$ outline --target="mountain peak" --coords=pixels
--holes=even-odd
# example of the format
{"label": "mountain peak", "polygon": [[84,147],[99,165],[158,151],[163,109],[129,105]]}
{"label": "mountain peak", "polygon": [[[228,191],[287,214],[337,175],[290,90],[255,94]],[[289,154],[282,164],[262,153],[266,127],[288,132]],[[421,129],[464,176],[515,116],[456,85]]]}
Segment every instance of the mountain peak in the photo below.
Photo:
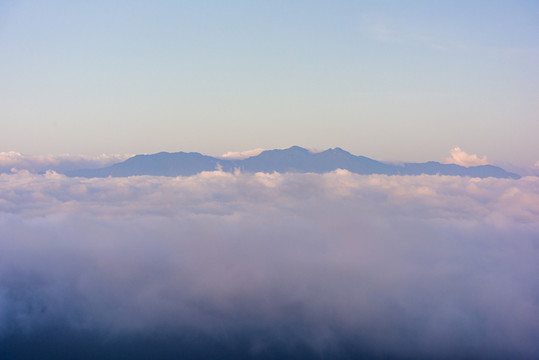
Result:
{"label": "mountain peak", "polygon": [[263,158],[265,157],[278,155],[279,156],[285,156],[288,154],[310,154],[310,151],[306,149],[299,146],[294,146],[284,149],[280,149],[266,150],[262,152],[258,155],[251,158]]}
{"label": "mountain peak", "polygon": [[335,153],[339,153],[350,154],[350,155],[352,154],[347,151],[346,151],[339,147],[334,147],[336,148],[331,148],[325,151],[327,151]]}
{"label": "mountain peak", "polygon": [[297,152],[309,152],[310,154],[310,151],[306,149],[299,146],[292,146],[292,147],[285,149],[284,150],[284,151]]}
{"label": "mountain peak", "polygon": [[357,174],[418,175],[424,174],[433,175],[439,174],[444,175],[478,177],[519,178],[519,175],[507,172],[501,168],[493,166],[480,166],[467,168],[453,164],[443,164],[432,161],[424,163],[406,163],[402,165],[385,164],[367,157],[354,155],[339,147],[331,148],[319,153],[315,153],[299,146],[293,146],[286,149],[277,149],[264,151],[258,155],[241,160],[233,160],[219,159],[194,152],[189,153],[183,152],[171,153],[163,152],[151,155],[139,155],[105,168],[72,171],[67,175],[74,176],[96,177],[117,176],[150,175],[171,176],[189,176],[205,171],[213,171],[218,167],[223,171],[233,171],[237,168],[244,172],[270,172],[323,173],[333,171],[337,169],[345,169]]}
{"label": "mountain peak", "polygon": [[354,157],[354,155],[346,151],[339,147],[334,147],[336,148],[330,148],[317,154],[317,155],[322,156],[341,157],[343,156],[348,157]]}

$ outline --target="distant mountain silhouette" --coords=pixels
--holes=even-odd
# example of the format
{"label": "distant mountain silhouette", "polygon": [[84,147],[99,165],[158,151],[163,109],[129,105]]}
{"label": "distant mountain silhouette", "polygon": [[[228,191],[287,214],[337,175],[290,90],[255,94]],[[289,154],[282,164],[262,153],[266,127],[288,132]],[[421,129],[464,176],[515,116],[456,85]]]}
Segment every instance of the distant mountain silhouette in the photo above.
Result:
{"label": "distant mountain silhouette", "polygon": [[217,169],[228,172],[238,169],[243,172],[269,172],[324,173],[339,169],[344,169],[357,174],[416,175],[426,174],[433,175],[447,175],[466,176],[483,178],[490,177],[519,179],[519,175],[508,172],[501,168],[490,165],[467,167],[430,161],[425,163],[406,163],[402,165],[387,164],[362,156],[356,156],[340,148],[336,148],[317,153],[313,153],[306,149],[296,146],[286,149],[278,149],[265,151],[256,156],[240,160],[234,160],[220,159],[193,152],[188,153],[184,152],[170,153],[165,152],[149,155],[137,155],[124,161],[111,166],[98,169],[75,170],[65,173],[69,176],[92,177],[123,177],[139,175],[170,176],[189,176],[205,171],[213,171]]}

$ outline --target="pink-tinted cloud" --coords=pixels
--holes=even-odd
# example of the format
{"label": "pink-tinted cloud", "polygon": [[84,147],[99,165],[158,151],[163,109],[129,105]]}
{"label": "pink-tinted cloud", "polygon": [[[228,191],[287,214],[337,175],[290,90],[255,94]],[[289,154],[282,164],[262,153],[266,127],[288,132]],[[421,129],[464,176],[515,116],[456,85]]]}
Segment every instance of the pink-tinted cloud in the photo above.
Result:
{"label": "pink-tinted cloud", "polygon": [[486,156],[480,158],[475,154],[469,154],[464,151],[458,147],[456,147],[450,150],[451,157],[445,159],[445,163],[450,163],[459,165],[467,167],[472,166],[484,165],[488,164]]}
{"label": "pink-tinted cloud", "polygon": [[244,159],[249,157],[256,156],[263,152],[266,149],[259,148],[255,148],[257,149],[245,150],[247,151],[233,152],[228,152],[220,156],[223,158],[226,159]]}
{"label": "pink-tinted cloud", "polygon": [[519,179],[481,179],[445,176],[361,176],[342,170],[325,174],[232,174],[214,171],[190,177],[70,178],[51,172],[39,176],[26,171],[0,175],[0,338],[19,332],[31,333],[52,324],[62,324],[68,329],[88,329],[120,336],[128,334],[151,334],[160,329],[171,331],[195,331],[225,342],[239,333],[267,335],[248,337],[253,348],[260,349],[276,344],[303,344],[322,354],[344,344],[348,339],[389,356],[434,356],[441,353],[455,356],[511,354],[532,358],[539,354],[539,285],[535,279],[539,269],[539,181],[535,176]]}

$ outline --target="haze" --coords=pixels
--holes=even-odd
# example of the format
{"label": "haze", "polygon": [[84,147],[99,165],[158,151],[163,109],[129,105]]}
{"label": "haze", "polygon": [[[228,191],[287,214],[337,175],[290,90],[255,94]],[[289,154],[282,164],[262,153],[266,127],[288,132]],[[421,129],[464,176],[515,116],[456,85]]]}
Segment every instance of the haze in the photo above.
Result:
{"label": "haze", "polygon": [[539,40],[539,4],[532,1],[393,1],[285,1],[263,2],[231,1],[178,2],[108,1],[20,1],[0,1],[0,151],[16,151],[27,154],[80,154],[153,153],[161,151],[195,151],[216,156],[232,151],[281,148],[297,145],[323,149],[340,146],[353,153],[383,160],[422,161],[443,159],[448,150],[457,146],[495,161],[531,167],[539,158],[538,86]]}

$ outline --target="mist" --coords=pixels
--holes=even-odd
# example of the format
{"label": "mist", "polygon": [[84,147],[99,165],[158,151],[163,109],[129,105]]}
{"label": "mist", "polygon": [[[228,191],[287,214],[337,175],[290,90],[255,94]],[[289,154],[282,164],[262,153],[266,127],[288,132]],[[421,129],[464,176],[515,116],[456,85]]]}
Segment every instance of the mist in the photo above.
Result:
{"label": "mist", "polygon": [[434,358],[530,358],[539,356],[539,179],[527,176],[518,180],[443,176],[362,176],[339,170],[325,174],[232,174],[215,171],[189,177],[69,178],[51,171],[41,175],[23,171],[0,175],[0,345],[11,358],[23,358],[28,344],[41,351],[40,356],[52,358],[68,339],[81,346],[72,353],[85,349],[91,358],[101,349],[137,349],[139,358],[167,350],[166,355],[211,358],[216,350],[224,358],[242,357],[263,358]]}

